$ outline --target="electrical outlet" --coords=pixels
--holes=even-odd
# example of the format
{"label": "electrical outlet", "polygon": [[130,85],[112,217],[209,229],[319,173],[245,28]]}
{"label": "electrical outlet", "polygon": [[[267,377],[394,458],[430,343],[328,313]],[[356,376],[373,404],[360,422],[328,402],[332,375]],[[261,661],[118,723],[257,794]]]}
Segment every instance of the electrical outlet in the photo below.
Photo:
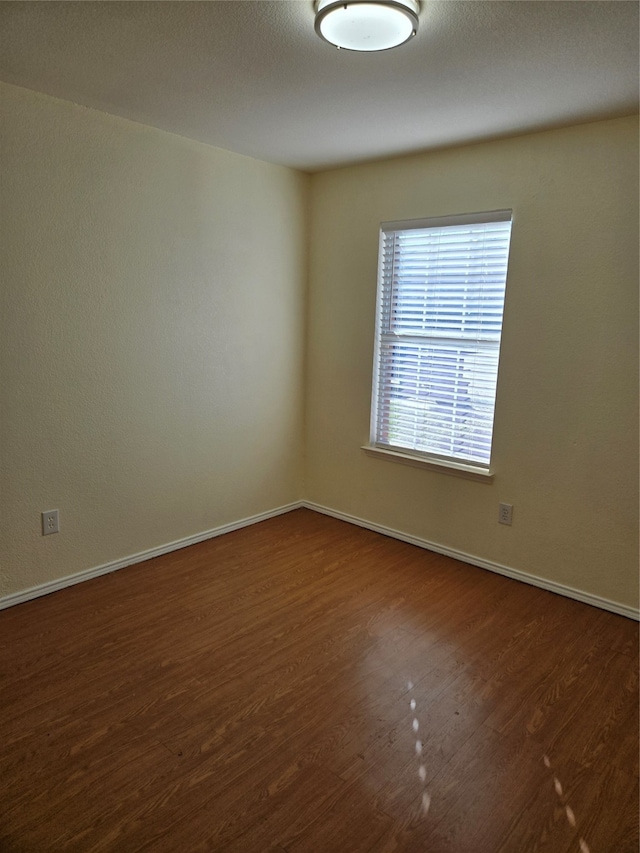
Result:
{"label": "electrical outlet", "polygon": [[41,514],[42,524],[42,535],[46,535],[60,532],[59,531],[59,512],[58,509],[47,511]]}
{"label": "electrical outlet", "polygon": [[501,503],[499,505],[499,515],[498,519],[499,523],[507,525],[511,525],[512,523],[513,506],[511,504]]}

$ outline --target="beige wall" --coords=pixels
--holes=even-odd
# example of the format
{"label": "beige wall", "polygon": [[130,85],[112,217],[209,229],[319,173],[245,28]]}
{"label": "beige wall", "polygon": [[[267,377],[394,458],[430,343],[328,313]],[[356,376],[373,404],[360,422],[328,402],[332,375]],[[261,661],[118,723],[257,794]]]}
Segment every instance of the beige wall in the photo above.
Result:
{"label": "beige wall", "polygon": [[[3,104],[1,205],[2,227],[0,346],[1,367],[0,598],[305,498],[324,506],[631,607],[637,607],[637,358],[638,232],[637,119],[619,120],[307,176],[0,83]],[[494,448],[495,481],[490,485],[365,457],[359,446],[368,440],[378,229],[380,221],[503,208],[515,209]],[[60,508],[62,533],[41,537],[40,511]],[[498,501],[515,504],[513,528],[496,524]],[[301,472],[305,434],[306,483]]]}
{"label": "beige wall", "polygon": [[[634,117],[328,172],[313,176],[307,386],[307,499],[336,510],[630,607],[638,607],[638,361],[638,119]],[[514,217],[494,438],[494,483],[488,484],[367,457],[359,447],[368,441],[379,222],[513,207]],[[513,527],[497,524],[498,502],[514,504]]]}
{"label": "beige wall", "polygon": [[[302,385],[308,177],[11,86],[2,85],[2,211],[1,329],[2,482],[0,488],[0,597],[299,500],[301,492]],[[60,508],[61,534],[41,537],[40,511]]]}

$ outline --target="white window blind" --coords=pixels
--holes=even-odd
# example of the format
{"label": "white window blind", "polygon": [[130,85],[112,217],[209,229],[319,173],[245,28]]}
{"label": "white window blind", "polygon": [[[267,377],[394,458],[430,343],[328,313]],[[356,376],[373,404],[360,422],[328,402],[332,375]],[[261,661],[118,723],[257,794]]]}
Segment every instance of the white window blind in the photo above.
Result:
{"label": "white window blind", "polygon": [[386,223],[382,225],[379,264],[377,327],[372,416],[372,444],[380,447],[488,467],[490,460],[502,322],[511,227],[511,211],[496,211],[488,213],[400,223]]}

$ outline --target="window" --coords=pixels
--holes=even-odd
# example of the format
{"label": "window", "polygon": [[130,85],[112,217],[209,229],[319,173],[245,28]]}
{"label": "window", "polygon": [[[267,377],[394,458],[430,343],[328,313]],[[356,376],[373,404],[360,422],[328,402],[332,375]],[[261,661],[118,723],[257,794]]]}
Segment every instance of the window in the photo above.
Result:
{"label": "window", "polygon": [[495,400],[512,215],[510,210],[417,221],[385,223],[381,226],[371,437],[372,447],[398,452],[456,467],[460,465],[488,471],[491,455]]}

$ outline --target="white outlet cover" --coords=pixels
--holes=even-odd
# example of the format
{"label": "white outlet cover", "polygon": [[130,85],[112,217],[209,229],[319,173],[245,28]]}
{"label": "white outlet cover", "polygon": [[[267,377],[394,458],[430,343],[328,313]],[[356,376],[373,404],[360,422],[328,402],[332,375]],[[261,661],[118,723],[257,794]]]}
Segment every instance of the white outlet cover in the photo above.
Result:
{"label": "white outlet cover", "polygon": [[59,511],[56,509],[43,512],[41,513],[42,527],[42,535],[47,535],[59,532]]}
{"label": "white outlet cover", "polygon": [[512,521],[513,505],[504,503],[500,503],[499,508],[499,515],[498,519],[499,523],[507,525],[511,525]]}

